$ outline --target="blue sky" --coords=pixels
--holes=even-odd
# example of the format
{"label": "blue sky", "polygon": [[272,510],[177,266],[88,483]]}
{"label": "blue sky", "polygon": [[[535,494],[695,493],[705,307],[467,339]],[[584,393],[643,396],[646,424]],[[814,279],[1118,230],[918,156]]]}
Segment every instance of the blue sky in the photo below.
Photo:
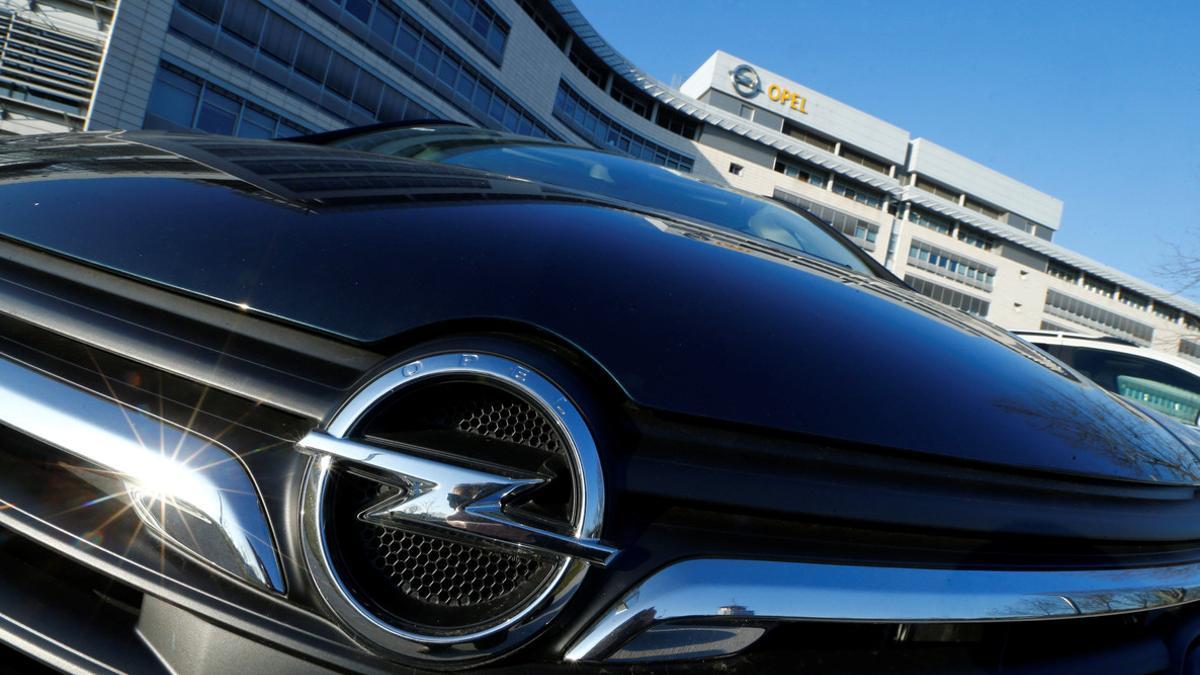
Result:
{"label": "blue sky", "polygon": [[1174,244],[1200,247],[1200,0],[1137,3],[1102,0],[985,2],[981,0],[895,2],[848,0],[575,0],[592,24],[623,54],[665,83],[682,81],[718,47],[770,69],[1011,176],[1066,202],[1062,228],[1054,241],[1127,272],[1172,287],[1154,274]]}

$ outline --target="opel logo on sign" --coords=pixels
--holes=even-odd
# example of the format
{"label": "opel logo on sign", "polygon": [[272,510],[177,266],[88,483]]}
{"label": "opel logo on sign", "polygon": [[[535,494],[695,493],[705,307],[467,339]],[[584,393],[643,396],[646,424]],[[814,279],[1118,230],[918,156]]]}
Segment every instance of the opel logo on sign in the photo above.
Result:
{"label": "opel logo on sign", "polygon": [[741,64],[731,71],[731,79],[733,86],[738,93],[744,97],[751,98],[758,94],[761,90],[761,81],[759,76],[755,70],[750,66],[746,64]]}

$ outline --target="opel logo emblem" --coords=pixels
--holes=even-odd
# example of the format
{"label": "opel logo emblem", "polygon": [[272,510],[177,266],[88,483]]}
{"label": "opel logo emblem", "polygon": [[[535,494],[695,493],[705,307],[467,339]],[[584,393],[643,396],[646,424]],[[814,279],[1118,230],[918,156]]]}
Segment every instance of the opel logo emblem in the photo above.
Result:
{"label": "opel logo emblem", "polygon": [[738,93],[744,97],[751,98],[758,94],[761,90],[761,81],[756,71],[750,66],[746,64],[741,64],[731,71],[731,79],[733,86]]}

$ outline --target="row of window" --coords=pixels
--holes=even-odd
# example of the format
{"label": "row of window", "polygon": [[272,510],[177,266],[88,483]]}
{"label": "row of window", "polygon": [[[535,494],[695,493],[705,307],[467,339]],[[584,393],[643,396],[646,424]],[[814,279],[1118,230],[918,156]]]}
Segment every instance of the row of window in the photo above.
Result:
{"label": "row of window", "polygon": [[[343,0],[304,0],[338,25],[419,81],[465,111],[483,125],[531,136],[559,138],[520,104],[412,15],[396,7],[395,12],[376,4],[369,23],[349,19],[362,19],[345,9],[339,14],[336,8]],[[398,17],[396,28],[392,31],[393,17]]]}
{"label": "row of window", "polygon": [[848,149],[843,146],[840,156],[847,160],[886,175],[889,175],[889,165],[857,152]]}
{"label": "row of window", "polygon": [[1090,276],[1084,276],[1083,286],[1088,290],[1105,297],[1111,298],[1115,297],[1117,287],[1115,284]]}
{"label": "row of window", "polygon": [[784,132],[790,137],[812,146],[817,147],[830,153],[834,153],[836,148],[836,142],[830,139],[794,125],[785,123]]}
{"label": "row of window", "polygon": [[925,210],[910,206],[908,218],[910,221],[927,228],[948,236],[956,236],[957,239],[982,250],[989,251],[995,246],[995,241],[987,235],[961,223],[945,219]]}
{"label": "row of window", "polygon": [[996,272],[995,268],[944,250],[917,239],[912,239],[909,250],[909,264],[978,288],[990,291],[993,287]]}
{"label": "row of window", "polygon": [[[497,66],[501,64],[506,43],[511,29],[510,26],[486,0],[422,0],[429,7],[457,32]],[[366,0],[356,0],[362,3]]]}
{"label": "row of window", "polygon": [[618,123],[580,95],[562,80],[555,99],[554,115],[599,146],[610,147],[640,159],[687,172],[692,172],[694,159],[646,139]]}
{"label": "row of window", "polygon": [[[352,124],[434,117],[430,111],[354,63],[350,58],[254,0],[180,0],[170,27],[210,48],[221,40],[219,52]],[[366,41],[403,70],[445,96],[486,124],[536,136],[548,136],[547,130],[522,109],[410,17],[374,4],[337,3],[322,0],[321,10],[349,32]]]}
{"label": "row of window", "polygon": [[953,203],[958,203],[959,197],[958,193],[937,183],[932,182],[925,178],[921,177],[914,177],[913,185],[917,188],[935,195]]}
{"label": "row of window", "polygon": [[248,101],[237,95],[170,64],[161,62],[154,81],[144,124],[145,128],[158,129],[194,128],[216,134],[265,139],[313,133],[298,123]]}
{"label": "row of window", "polygon": [[776,188],[772,196],[777,200],[797,206],[813,214],[817,217],[827,222],[853,240],[867,251],[874,251],[879,231],[878,225],[849,214],[839,211]]}
{"label": "row of window", "polygon": [[884,202],[884,194],[859,185],[850,183],[840,178],[834,178],[832,186],[832,191],[837,194],[866,205],[876,208],[883,208]]}
{"label": "row of window", "polygon": [[1065,332],[1067,333],[1076,332],[1075,330],[1046,320],[1042,320],[1040,324],[1040,330],[1050,331]]}
{"label": "row of window", "polygon": [[1179,322],[1182,318],[1191,325],[1200,323],[1200,319],[1184,313],[1177,308],[1159,301],[1153,301],[1144,295],[1084,273],[1080,270],[1067,264],[1051,260],[1048,264],[1047,271],[1048,275],[1071,284],[1081,285],[1088,290],[1104,297],[1115,298],[1119,289],[1121,303],[1142,311],[1152,311],[1158,317],[1171,322]]}
{"label": "row of window", "polygon": [[1051,289],[1048,289],[1046,298],[1044,311],[1048,314],[1069,320],[1114,336],[1127,338],[1146,345],[1150,344],[1153,337],[1152,327]]}
{"label": "row of window", "polygon": [[926,211],[914,207],[910,207],[908,215],[909,221],[948,236],[952,234],[954,227],[952,222],[945,220]]}
{"label": "row of window", "polygon": [[1187,339],[1181,339],[1178,346],[1178,351],[1180,354],[1196,360],[1200,360],[1200,342]]}
{"label": "row of window", "polygon": [[828,178],[828,174],[812,167],[792,160],[786,160],[781,156],[777,156],[774,170],[778,172],[797,179],[822,188],[827,184]]}
{"label": "row of window", "polygon": [[1139,309],[1144,310],[1150,309],[1150,298],[1133,292],[1126,289],[1122,289],[1120,295],[1120,303]]}
{"label": "row of window", "polygon": [[519,5],[560,49],[565,49],[569,60],[579,72],[601,90],[606,92],[619,103],[641,117],[652,120],[664,129],[691,140],[698,138],[702,124],[690,116],[666,106],[657,106],[654,98],[634,85],[626,82],[617,74],[580,39],[568,40],[571,30],[553,8],[539,0],[518,0]]}
{"label": "row of window", "polygon": [[921,294],[941,303],[981,318],[986,318],[991,304],[987,301],[973,296],[912,275],[905,275],[904,282]]}

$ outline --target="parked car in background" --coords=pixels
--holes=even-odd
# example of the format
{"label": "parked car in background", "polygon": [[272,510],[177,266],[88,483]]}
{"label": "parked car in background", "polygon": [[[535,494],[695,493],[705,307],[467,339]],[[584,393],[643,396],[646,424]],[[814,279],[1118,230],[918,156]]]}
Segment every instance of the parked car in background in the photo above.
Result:
{"label": "parked car in background", "polygon": [[545,161],[552,174],[622,188],[617,197],[465,167],[473,151],[437,155],[458,165],[304,144],[184,134],[96,133],[0,139],[0,531],[0,643],[63,670],[129,672],[379,672],[497,667],[513,672],[657,672],[672,666],[732,672],[1181,672],[1200,633],[1200,447],[1013,335],[919,295],[884,274],[828,228],[782,206],[600,153],[498,141],[494,148],[513,170]]}
{"label": "parked car in background", "polygon": [[1200,364],[1144,347],[1119,338],[1053,331],[1014,331],[1021,337],[1061,360],[1106,389],[1193,426],[1197,425],[1200,414]]}

